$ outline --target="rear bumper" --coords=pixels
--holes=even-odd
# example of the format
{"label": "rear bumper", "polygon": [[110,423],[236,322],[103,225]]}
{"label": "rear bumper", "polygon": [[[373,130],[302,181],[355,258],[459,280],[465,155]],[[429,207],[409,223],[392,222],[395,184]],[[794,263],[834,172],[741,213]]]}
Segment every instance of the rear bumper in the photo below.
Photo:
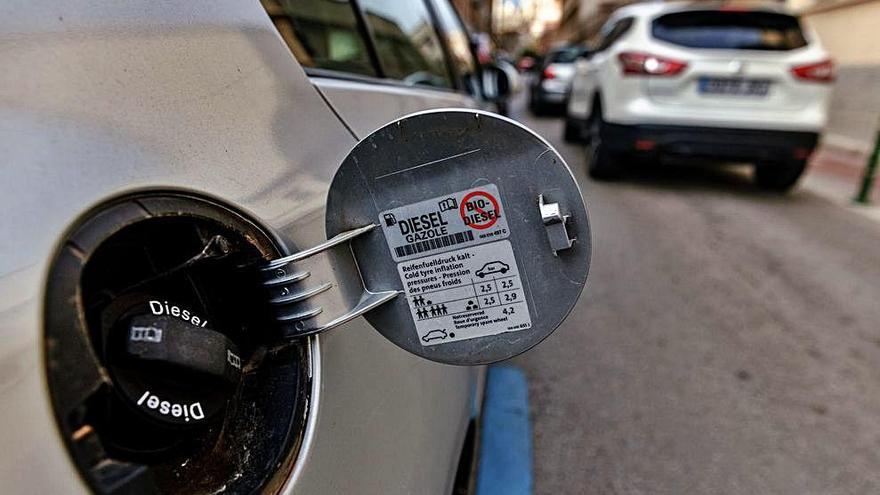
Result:
{"label": "rear bumper", "polygon": [[636,153],[648,155],[675,155],[692,157],[750,161],[807,159],[817,144],[819,134],[815,132],[719,128],[661,125],[623,125],[606,123],[602,128],[601,142],[613,151]]}
{"label": "rear bumper", "polygon": [[547,104],[552,104],[560,106],[565,105],[567,94],[566,92],[548,92],[540,86],[532,89],[531,99]]}
{"label": "rear bumper", "polygon": [[557,78],[555,79],[541,79],[534,82],[531,88],[531,95],[532,99],[546,104],[555,105],[564,105],[567,100],[570,87],[570,80],[563,78]]}

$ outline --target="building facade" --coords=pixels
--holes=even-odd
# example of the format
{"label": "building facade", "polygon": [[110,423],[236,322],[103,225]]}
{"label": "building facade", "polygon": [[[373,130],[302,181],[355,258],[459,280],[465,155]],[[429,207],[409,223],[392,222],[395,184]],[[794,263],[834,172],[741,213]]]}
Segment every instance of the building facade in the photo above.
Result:
{"label": "building facade", "polygon": [[463,21],[474,31],[489,33],[493,32],[492,21],[492,14],[493,6],[495,2],[491,0],[451,0]]}

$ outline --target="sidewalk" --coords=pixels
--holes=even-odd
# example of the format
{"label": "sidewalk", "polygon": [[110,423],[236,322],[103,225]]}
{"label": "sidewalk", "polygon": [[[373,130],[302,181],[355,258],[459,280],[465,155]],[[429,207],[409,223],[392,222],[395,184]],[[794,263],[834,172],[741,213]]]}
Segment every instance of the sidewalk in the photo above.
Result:
{"label": "sidewalk", "polygon": [[852,200],[860,185],[867,159],[866,155],[827,146],[823,146],[818,149],[811,159],[806,173],[801,182],[801,188],[825,197],[838,204],[874,220],[880,223],[880,176],[875,183],[871,195],[871,205],[865,205],[855,204]]}

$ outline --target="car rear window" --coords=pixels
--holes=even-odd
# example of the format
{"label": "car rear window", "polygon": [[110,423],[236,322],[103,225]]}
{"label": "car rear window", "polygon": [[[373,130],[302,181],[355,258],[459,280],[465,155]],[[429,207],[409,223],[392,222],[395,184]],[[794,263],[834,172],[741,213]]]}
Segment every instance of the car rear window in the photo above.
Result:
{"label": "car rear window", "polygon": [[551,52],[548,57],[548,63],[574,63],[578,56],[583,52],[583,48],[573,47]]}
{"label": "car rear window", "polygon": [[652,22],[652,34],[655,39],[682,46],[694,48],[780,51],[791,50],[803,47],[807,44],[798,19],[790,15],[768,12],[746,11],[688,11],[662,15]]}

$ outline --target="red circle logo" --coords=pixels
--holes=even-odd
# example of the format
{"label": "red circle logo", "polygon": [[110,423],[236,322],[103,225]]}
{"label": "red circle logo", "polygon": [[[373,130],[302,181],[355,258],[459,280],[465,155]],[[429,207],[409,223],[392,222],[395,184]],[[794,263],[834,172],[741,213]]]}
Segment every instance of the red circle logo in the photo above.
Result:
{"label": "red circle logo", "polygon": [[[492,227],[497,221],[501,214],[499,202],[489,193],[484,191],[473,191],[465,196],[460,202],[459,211],[461,217],[468,227],[481,230]],[[488,208],[487,201],[492,207]]]}

